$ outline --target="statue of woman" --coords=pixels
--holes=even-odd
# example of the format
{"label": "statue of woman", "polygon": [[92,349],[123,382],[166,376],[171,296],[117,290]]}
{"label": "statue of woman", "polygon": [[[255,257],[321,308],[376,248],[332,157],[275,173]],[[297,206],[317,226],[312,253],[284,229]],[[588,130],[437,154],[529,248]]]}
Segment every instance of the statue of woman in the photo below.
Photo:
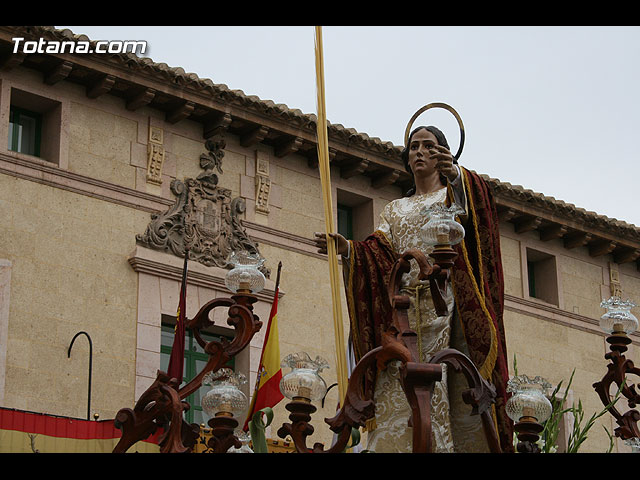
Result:
{"label": "statue of woman", "polygon": [[[401,155],[406,170],[413,175],[414,185],[404,197],[391,202],[383,209],[377,230],[363,241],[348,240],[335,232],[328,236],[336,241],[337,254],[341,255],[351,330],[349,340],[356,362],[370,350],[380,345],[382,331],[391,324],[391,308],[386,292],[392,267],[397,257],[409,249],[416,248],[428,255],[432,248],[421,239],[420,230],[427,220],[421,212],[435,203],[457,204],[466,212],[459,217],[465,227],[465,239],[454,248],[458,254],[445,297],[449,314],[437,316],[428,284],[418,280],[418,265],[412,259],[410,272],[403,276],[401,292],[411,298],[408,313],[411,328],[417,332],[421,361],[426,361],[435,353],[446,348],[455,348],[470,357],[483,377],[496,386],[497,396],[492,413],[503,451],[512,451],[513,426],[504,409],[507,398],[506,385],[508,378],[506,348],[502,318],[504,290],[497,217],[494,201],[486,182],[476,174],[457,165],[443,133],[435,127],[418,127],[412,131]],[[435,452],[488,452],[479,415],[470,416],[470,407],[462,401],[461,393],[467,386],[463,375],[448,371],[443,364],[443,378],[436,385],[432,399],[432,438]],[[369,450],[377,452],[412,452],[412,434],[407,422],[411,412],[399,380],[399,361],[390,363],[382,370],[369,372],[364,384],[365,394],[376,403],[376,417],[367,424]],[[327,253],[326,234],[316,233],[314,239],[320,253]]]}

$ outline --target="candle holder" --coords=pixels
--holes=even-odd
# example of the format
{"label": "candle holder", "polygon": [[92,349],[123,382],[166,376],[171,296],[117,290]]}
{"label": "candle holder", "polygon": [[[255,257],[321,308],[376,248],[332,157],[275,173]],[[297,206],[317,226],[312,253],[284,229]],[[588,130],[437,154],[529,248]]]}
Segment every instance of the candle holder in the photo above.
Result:
{"label": "candle holder", "polygon": [[230,291],[234,293],[250,293],[257,294],[265,287],[265,279],[264,274],[259,270],[263,265],[266,260],[257,255],[244,250],[231,253],[229,262],[235,265],[233,269],[229,271],[225,277],[225,284]]}
{"label": "candle holder", "polygon": [[465,211],[455,204],[447,206],[443,203],[435,203],[429,207],[423,208],[421,214],[429,218],[428,222],[421,228],[421,235],[424,242],[433,249],[429,255],[434,261],[435,270],[430,273],[431,290],[437,313],[441,316],[447,314],[447,308],[443,298],[446,294],[446,286],[457,254],[452,247],[462,241],[465,235],[465,231],[462,225],[455,218]]}
{"label": "candle holder", "polygon": [[462,241],[465,235],[465,231],[462,225],[457,221],[455,217],[466,212],[462,208],[455,204],[448,206],[443,203],[435,203],[428,207],[424,207],[421,212],[422,215],[430,218],[421,230],[421,234],[423,241],[429,245],[436,247],[446,247],[458,244]]}
{"label": "candle holder", "polygon": [[247,408],[248,403],[245,395],[240,391],[239,387],[246,383],[246,377],[228,368],[222,368],[214,372],[210,372],[203,378],[203,384],[209,384],[213,387],[205,394],[202,400],[202,407],[206,414],[211,417],[208,423],[212,430],[212,436],[207,443],[214,453],[223,453],[228,451],[232,446],[238,449],[242,447],[242,442],[234,433],[239,424],[237,419]]}
{"label": "candle holder", "polygon": [[520,375],[509,380],[506,391],[514,394],[506,403],[506,413],[515,423],[514,428],[517,433],[518,440],[517,451],[521,453],[540,453],[537,443],[540,433],[544,428],[542,424],[551,416],[552,406],[546,395],[551,385],[544,378],[537,376],[531,379],[525,375]]}
{"label": "candle holder", "polygon": [[330,367],[327,361],[320,357],[318,357],[313,361],[306,352],[297,353],[289,355],[282,360],[281,367],[288,367],[292,370],[282,378],[280,384],[280,389],[283,395],[293,401],[301,401],[307,403],[315,402],[323,398],[327,390],[327,386],[325,380],[318,374],[323,370]]}
{"label": "candle holder", "polygon": [[285,407],[290,413],[291,424],[283,424],[278,431],[278,435],[283,438],[290,434],[299,453],[304,453],[308,451],[306,444],[306,437],[312,434],[314,429],[310,423],[311,415],[318,409],[311,403],[323,399],[327,389],[326,382],[318,373],[329,367],[328,363],[319,356],[313,361],[305,351],[289,355],[282,360],[281,367],[288,367],[292,370],[282,378],[279,385],[281,393],[291,401]]}
{"label": "candle holder", "polygon": [[[614,431],[614,435],[620,438],[632,447],[633,451],[637,451],[640,444],[640,431],[638,424],[640,413],[635,408],[640,401],[640,396],[636,390],[636,385],[629,383],[628,375],[640,376],[640,371],[624,354],[632,340],[628,336],[638,328],[638,319],[631,313],[630,309],[636,306],[633,302],[615,296],[601,302],[601,307],[607,310],[600,320],[600,326],[604,332],[608,334],[606,341],[609,345],[609,350],[604,357],[610,361],[607,367],[607,372],[601,381],[593,384],[594,388],[602,402],[616,420],[618,426]],[[614,383],[618,388],[618,392],[626,398],[630,410],[623,414],[618,409],[611,395],[611,387]]]}

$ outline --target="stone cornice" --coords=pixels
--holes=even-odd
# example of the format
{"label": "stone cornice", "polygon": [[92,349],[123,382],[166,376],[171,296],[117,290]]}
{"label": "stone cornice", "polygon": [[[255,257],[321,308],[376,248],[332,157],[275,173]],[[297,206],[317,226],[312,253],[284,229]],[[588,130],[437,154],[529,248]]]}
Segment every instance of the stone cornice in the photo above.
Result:
{"label": "stone cornice", "polygon": [[[134,271],[181,282],[183,267],[183,260],[171,254],[161,252],[137,246],[134,252],[129,256],[128,261]],[[225,284],[225,277],[227,270],[216,267],[207,267],[196,262],[190,262],[188,266],[187,282],[189,285],[200,286],[211,289],[226,292],[229,296],[233,295],[228,290]],[[265,283],[265,288],[255,296],[260,300],[271,303],[275,292],[275,281],[267,279]],[[278,298],[282,298],[285,294],[280,287]]]}
{"label": "stone cornice", "polygon": [[[537,318],[564,326],[599,335],[604,339],[607,335],[599,328],[599,320],[589,317],[571,312],[566,311],[552,305],[534,301],[511,295],[505,294],[505,309],[520,314]],[[640,332],[635,332],[630,335],[633,344],[640,345]]]}
{"label": "stone cornice", "polygon": [[96,198],[152,213],[163,211],[175,203],[175,201],[129,188],[65,170],[58,167],[46,161],[33,157],[28,157],[14,152],[0,153],[0,172],[9,175]]}
{"label": "stone cornice", "polygon": [[526,209],[533,214],[545,215],[562,220],[565,225],[576,228],[587,223],[594,228],[600,228],[616,235],[628,236],[631,241],[640,242],[640,228],[634,225],[598,214],[543,194],[535,192],[518,185],[513,185],[481,174],[480,176],[490,185],[496,197],[496,201],[499,206],[511,208]]}

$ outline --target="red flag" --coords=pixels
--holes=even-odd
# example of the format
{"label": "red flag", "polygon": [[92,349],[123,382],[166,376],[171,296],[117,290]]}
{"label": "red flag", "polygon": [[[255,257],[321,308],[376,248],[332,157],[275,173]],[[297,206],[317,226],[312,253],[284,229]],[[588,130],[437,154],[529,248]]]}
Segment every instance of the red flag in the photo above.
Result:
{"label": "red flag", "polygon": [[248,424],[252,419],[253,414],[266,407],[272,407],[281,401],[284,397],[279,388],[280,381],[282,377],[282,370],[280,366],[279,340],[277,320],[277,310],[279,287],[279,283],[281,262],[278,267],[278,273],[273,301],[267,326],[256,382],[255,390],[245,423],[243,428],[244,432],[248,430]]}
{"label": "red flag", "polygon": [[186,250],[183,271],[179,302],[177,312],[177,319],[174,331],[174,340],[170,357],[168,369],[167,373],[169,377],[178,379],[178,385],[182,384],[183,376],[183,371],[185,344],[186,301],[187,272],[188,250]]}

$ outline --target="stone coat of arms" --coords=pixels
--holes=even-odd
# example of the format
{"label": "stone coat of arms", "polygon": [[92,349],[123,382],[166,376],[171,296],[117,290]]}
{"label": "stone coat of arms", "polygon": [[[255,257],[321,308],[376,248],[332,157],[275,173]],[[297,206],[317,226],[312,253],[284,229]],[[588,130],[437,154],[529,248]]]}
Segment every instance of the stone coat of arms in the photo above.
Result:
{"label": "stone coat of arms", "polygon": [[231,199],[231,190],[218,186],[218,176],[214,171],[223,174],[221,166],[225,143],[223,139],[215,139],[204,142],[209,154],[201,154],[200,165],[204,170],[196,179],[188,178],[183,181],[174,179],[170,186],[172,192],[177,198],[176,203],[163,213],[154,214],[144,234],[135,236],[137,243],[153,249],[168,251],[182,258],[188,249],[189,260],[195,260],[207,266],[214,266],[224,268],[233,268],[229,261],[232,252],[242,250],[259,255],[257,244],[249,238],[241,223],[240,216],[245,210],[245,201],[240,197]]}

